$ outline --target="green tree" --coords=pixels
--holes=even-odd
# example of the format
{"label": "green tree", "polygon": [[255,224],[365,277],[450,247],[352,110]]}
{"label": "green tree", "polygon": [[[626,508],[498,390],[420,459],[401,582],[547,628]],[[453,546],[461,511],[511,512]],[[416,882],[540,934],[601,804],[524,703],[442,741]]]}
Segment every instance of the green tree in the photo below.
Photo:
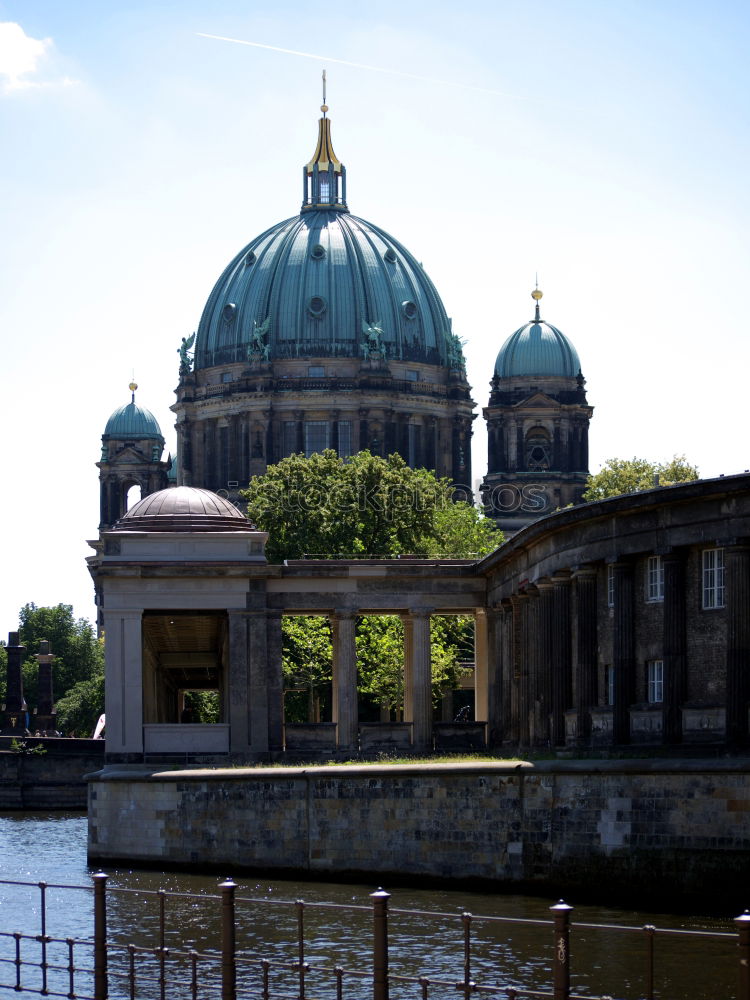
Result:
{"label": "green tree", "polygon": [[[298,454],[269,467],[265,475],[255,478],[243,495],[248,501],[248,516],[261,529],[269,532],[268,559],[275,562],[310,554],[333,555],[389,555],[412,554],[461,557],[486,555],[504,540],[494,523],[469,503],[454,500],[451,483],[424,469],[411,469],[398,454],[382,459],[365,451],[343,461],[331,450],[306,458]],[[321,618],[283,617],[283,663],[287,693],[285,705],[288,721],[315,720],[318,716],[320,700],[329,692],[331,676],[331,635],[328,621]],[[356,630],[359,692],[386,711],[397,712],[403,707],[403,624],[397,616],[375,616],[358,619]],[[431,623],[433,694],[437,700],[445,689],[457,686],[460,660],[472,658],[473,621],[467,617],[433,618]]]}
{"label": "green tree", "polygon": [[591,501],[652,488],[656,485],[657,475],[659,485],[664,486],[699,479],[698,469],[688,463],[685,455],[676,455],[668,462],[656,463],[637,457],[626,460],[615,458],[608,459],[600,471],[588,477],[586,490],[583,495],[584,500]]}
{"label": "green tree", "polygon": [[56,656],[53,665],[53,692],[58,703],[76,684],[104,675],[104,657],[103,642],[98,640],[93,626],[87,619],[74,617],[72,605],[60,604],[53,607],[38,607],[33,603],[27,603],[19,613],[19,638],[22,645],[26,646],[26,659],[23,666],[24,695],[31,710],[36,705],[38,692],[38,668],[35,656],[43,639],[50,642],[50,651]]}
{"label": "green tree", "polygon": [[364,451],[344,461],[332,450],[310,456],[294,455],[269,468],[263,476],[256,477],[242,494],[248,500],[248,515],[260,529],[270,532],[267,554],[271,562],[312,554],[371,555],[423,554],[458,555],[490,552],[503,540],[491,521],[470,504],[454,501],[450,482],[424,469],[410,469],[397,453],[384,459]]}
{"label": "green tree", "polygon": [[104,673],[98,673],[91,678],[77,682],[56,703],[58,729],[65,734],[73,733],[80,738],[92,737],[98,720],[104,709]]}

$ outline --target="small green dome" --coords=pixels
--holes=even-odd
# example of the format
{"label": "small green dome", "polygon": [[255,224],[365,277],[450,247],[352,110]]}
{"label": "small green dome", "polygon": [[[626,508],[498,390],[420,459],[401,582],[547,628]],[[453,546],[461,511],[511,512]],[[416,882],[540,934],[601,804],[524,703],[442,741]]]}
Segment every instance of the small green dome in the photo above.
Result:
{"label": "small green dome", "polygon": [[536,318],[514,332],[503,344],[498,354],[495,366],[495,374],[501,378],[524,376],[554,376],[575,378],[581,370],[581,364],[576,350],[570,341],[558,328],[540,319],[539,304],[542,294],[537,288],[532,295],[536,302]]}
{"label": "small green dome", "polygon": [[137,405],[134,401],[120,407],[113,412],[107,422],[104,433],[105,439],[155,439],[163,442],[163,436],[157,421],[150,411]]}

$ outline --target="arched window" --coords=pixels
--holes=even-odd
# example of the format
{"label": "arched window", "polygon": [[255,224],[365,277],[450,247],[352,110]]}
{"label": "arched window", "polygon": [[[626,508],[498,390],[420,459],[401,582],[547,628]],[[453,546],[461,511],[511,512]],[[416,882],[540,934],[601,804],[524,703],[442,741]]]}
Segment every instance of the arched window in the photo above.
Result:
{"label": "arched window", "polygon": [[529,471],[540,470],[549,470],[551,466],[551,447],[549,435],[543,427],[534,427],[527,433],[525,450],[526,462],[526,467]]}
{"label": "arched window", "polygon": [[127,488],[125,498],[125,511],[127,511],[142,498],[142,490],[140,484],[132,484]]}

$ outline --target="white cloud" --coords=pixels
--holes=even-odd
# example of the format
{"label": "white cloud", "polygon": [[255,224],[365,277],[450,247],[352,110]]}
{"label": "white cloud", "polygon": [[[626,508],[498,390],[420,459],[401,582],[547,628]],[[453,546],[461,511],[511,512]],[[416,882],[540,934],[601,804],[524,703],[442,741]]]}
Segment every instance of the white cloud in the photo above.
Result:
{"label": "white cloud", "polygon": [[34,87],[55,86],[67,86],[75,82],[66,77],[51,79],[40,78],[53,46],[52,38],[36,39],[28,36],[20,25],[14,22],[0,22],[0,86],[5,93]]}

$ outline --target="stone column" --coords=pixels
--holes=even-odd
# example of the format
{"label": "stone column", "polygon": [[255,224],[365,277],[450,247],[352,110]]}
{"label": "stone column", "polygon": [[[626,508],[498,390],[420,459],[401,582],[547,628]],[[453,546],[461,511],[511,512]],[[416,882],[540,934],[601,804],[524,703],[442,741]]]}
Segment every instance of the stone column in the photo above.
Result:
{"label": "stone column", "polygon": [[546,721],[543,717],[540,698],[540,663],[539,618],[540,607],[539,592],[535,585],[530,585],[525,592],[527,599],[525,614],[525,651],[528,675],[528,696],[529,700],[528,717],[529,734],[528,741],[530,746],[542,744],[546,741]]}
{"label": "stone column", "polygon": [[553,584],[550,579],[538,580],[536,585],[539,593],[538,635],[539,663],[539,672],[538,695],[540,706],[540,711],[545,721],[545,742],[551,743],[552,679],[554,654],[553,637],[554,609],[554,593]]}
{"label": "stone column", "polygon": [[38,666],[38,687],[37,704],[35,720],[35,727],[44,730],[55,728],[56,722],[53,688],[53,664],[56,656],[51,652],[49,640],[41,640],[39,653],[35,654]]}
{"label": "stone column", "polygon": [[614,700],[613,709],[613,743],[618,744],[630,744],[630,706],[634,700],[635,686],[635,649],[633,564],[624,562],[618,562],[613,564],[614,596],[613,645]]}
{"label": "stone column", "polygon": [[430,611],[426,609],[416,609],[409,612],[411,640],[407,645],[407,672],[408,682],[404,687],[409,689],[410,716],[406,716],[406,696],[405,700],[405,719],[413,724],[412,736],[414,749],[422,751],[432,750],[432,695],[431,672],[430,623]]}
{"label": "stone column", "polygon": [[267,693],[267,739],[269,752],[280,751],[283,746],[283,696],[282,643],[282,613],[275,611],[267,611],[265,618],[266,635],[265,658],[258,667],[264,676]]}
{"label": "stone column", "polygon": [[572,647],[570,605],[570,596],[571,584],[568,570],[553,574],[553,653],[551,741],[553,746],[564,746],[566,742],[565,721],[565,711],[572,706]]}
{"label": "stone column", "polygon": [[332,699],[333,720],[337,725],[337,748],[349,752],[357,751],[358,718],[357,699],[357,677],[355,631],[356,619],[354,613],[347,611],[337,611],[331,618],[333,637],[333,674]]}
{"label": "stone column", "polygon": [[687,696],[687,655],[685,551],[678,549],[662,556],[664,576],[663,629],[664,695],[662,733],[663,742],[667,744],[679,744],[682,740],[682,706]]}
{"label": "stone column", "polygon": [[103,611],[103,624],[106,635],[105,654],[106,756],[143,755],[143,717],[142,610],[105,609]]}
{"label": "stone column", "polygon": [[480,716],[477,710],[476,719],[487,723],[487,746],[498,746],[502,744],[503,734],[503,674],[505,667],[503,653],[503,626],[504,612],[497,607],[487,608],[485,613],[488,657],[486,706],[486,715]]}
{"label": "stone column", "polygon": [[527,685],[528,679],[525,658],[525,616],[524,612],[526,601],[525,594],[516,594],[510,598],[512,614],[511,634],[510,638],[511,646],[512,666],[509,672],[510,686],[510,726],[507,733],[513,743],[522,744],[527,736],[528,726],[527,712],[528,708]]}
{"label": "stone column", "polygon": [[412,698],[413,686],[412,660],[413,654],[413,627],[412,618],[407,614],[401,615],[404,635],[403,695],[403,711],[402,716],[404,721],[411,721],[413,717],[413,702]]}
{"label": "stone column", "polygon": [[475,703],[474,712],[474,721],[487,721],[489,716],[489,618],[487,610],[483,608],[476,608],[474,614],[475,635],[474,640],[474,699]]}
{"label": "stone column", "polygon": [[727,636],[726,659],[726,738],[729,745],[742,746],[748,744],[748,703],[750,699],[750,544],[744,542],[724,547],[725,569],[725,593]]}
{"label": "stone column", "polygon": [[248,618],[249,612],[231,609],[228,613],[228,635],[229,661],[226,665],[228,706],[227,720],[230,726],[230,753],[247,753],[251,747],[250,702],[250,665],[249,661],[250,627]]}
{"label": "stone column", "polygon": [[6,649],[7,659],[7,675],[4,723],[1,735],[24,735],[26,728],[26,716],[27,706],[23,693],[22,665],[26,647],[19,644],[19,632],[10,632]]}
{"label": "stone column", "polygon": [[574,584],[573,596],[576,630],[575,653],[573,671],[575,694],[577,742],[579,746],[589,746],[591,741],[591,712],[598,704],[598,646],[597,623],[597,576],[595,568],[591,566],[584,566],[576,569],[573,574]]}

